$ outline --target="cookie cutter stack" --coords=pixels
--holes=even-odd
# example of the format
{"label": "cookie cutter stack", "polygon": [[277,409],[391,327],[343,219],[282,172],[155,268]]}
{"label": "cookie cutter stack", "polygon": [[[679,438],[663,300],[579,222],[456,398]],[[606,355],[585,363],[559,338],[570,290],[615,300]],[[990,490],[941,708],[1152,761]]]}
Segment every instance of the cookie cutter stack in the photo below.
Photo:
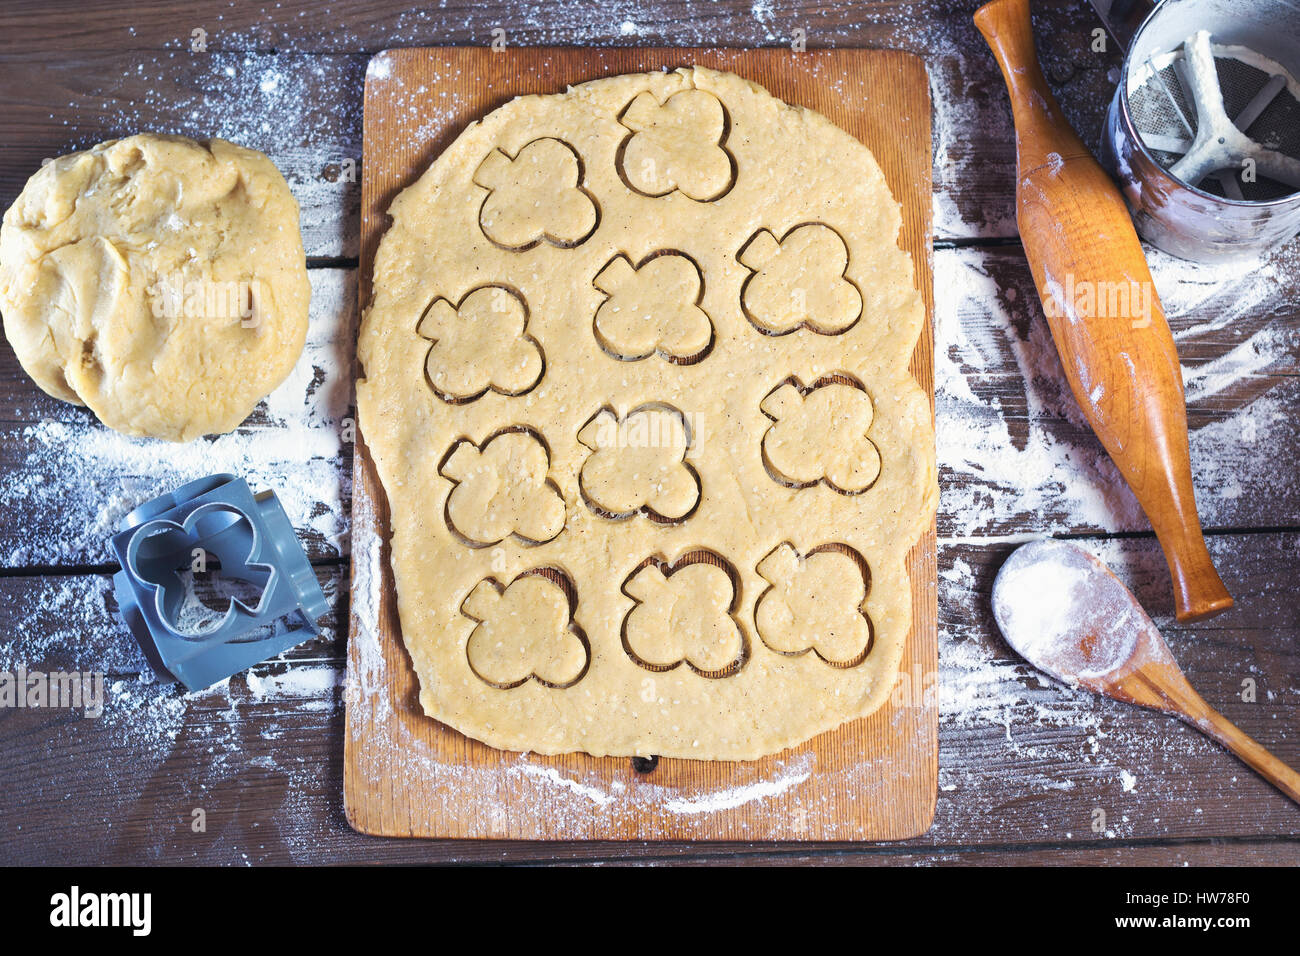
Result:
{"label": "cookie cutter stack", "polygon": [[[282,506],[271,490],[254,494],[245,481],[231,474],[216,474],[193,481],[136,508],[123,518],[110,544],[122,568],[113,577],[119,612],[160,679],[179,682],[191,691],[202,689],[318,635],[317,621],[330,607]],[[221,575],[258,587],[262,593],[255,607],[235,597],[219,621],[190,629],[181,619],[188,595],[180,570],[192,567],[197,558],[205,562],[210,554],[220,561]]]}

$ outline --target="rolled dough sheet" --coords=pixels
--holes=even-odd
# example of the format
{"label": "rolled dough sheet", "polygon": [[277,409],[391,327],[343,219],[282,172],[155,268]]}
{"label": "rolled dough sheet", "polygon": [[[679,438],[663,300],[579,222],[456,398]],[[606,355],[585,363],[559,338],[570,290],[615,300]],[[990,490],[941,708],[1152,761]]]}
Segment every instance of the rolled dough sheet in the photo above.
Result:
{"label": "rolled dough sheet", "polygon": [[930,403],[907,369],[925,318],[910,259],[897,245],[902,216],[874,159],[863,145],[816,113],[789,106],[736,75],[695,68],[598,80],[560,94],[517,98],[468,129],[396,201],[374,265],[373,296],[360,331],[359,420],[388,497],[400,623],[428,715],[492,746],[510,750],[737,760],[768,755],[878,709],[892,692],[912,619],[905,556],[931,519],[938,500]]}

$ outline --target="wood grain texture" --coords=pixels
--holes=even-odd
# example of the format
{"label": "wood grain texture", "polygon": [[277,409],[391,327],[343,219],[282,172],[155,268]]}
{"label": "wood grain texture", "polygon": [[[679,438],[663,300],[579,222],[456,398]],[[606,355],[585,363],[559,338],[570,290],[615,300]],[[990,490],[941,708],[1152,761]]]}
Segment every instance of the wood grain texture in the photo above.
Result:
{"label": "wood grain texture", "polygon": [[[1048,534],[1148,532],[1150,527],[1136,500],[1096,438],[1070,390],[1022,250],[1015,248],[962,248],[935,252],[938,440],[941,484],[940,538],[971,540],[1023,536],[1027,531]],[[1292,411],[1300,397],[1300,319],[1293,305],[1273,296],[1300,280],[1300,242],[1234,280],[1153,253],[1155,283],[1167,306],[1185,377],[1194,489],[1204,526],[1215,530],[1300,526],[1300,480],[1274,456],[1300,442],[1300,425]]]}
{"label": "wood grain texture", "polygon": [[[1004,563],[995,581],[993,599],[994,614],[1008,643],[1034,665],[1073,687],[1173,716],[1222,745],[1285,795],[1300,805],[1300,775],[1212,708],[1191,686],[1157,628],[1136,599],[1100,559],[1087,550],[1065,541],[1037,541],[1018,548]],[[1024,592],[1028,577],[1043,569],[1054,570],[1057,580],[1070,582],[1069,616],[1045,643],[1042,639],[1043,622],[1025,617],[1037,596]]]}
{"label": "wood grain texture", "polygon": [[266,152],[281,170],[300,206],[304,248],[309,257],[356,257],[358,185],[343,174],[343,160],[360,161],[360,88],[366,59],[356,56],[307,56],[154,50],[131,53],[101,49],[72,56],[54,56],[29,50],[0,57],[0,89],[4,94],[7,137],[0,144],[0,200],[7,208],[28,178],[48,158],[141,131],[182,134],[199,139],[221,137]]}
{"label": "wood grain texture", "polygon": [[[85,446],[41,427],[42,420],[77,423],[79,439],[97,441],[101,430],[86,412],[47,398],[23,375],[8,345],[0,341],[0,479],[7,520],[0,528],[0,662],[103,668],[119,685],[102,720],[70,719],[62,712],[0,711],[0,862],[19,863],[637,862],[658,865],[692,862],[823,865],[1077,864],[1094,865],[1300,865],[1300,819],[1291,804],[1213,745],[1165,716],[1064,693],[1023,667],[995,632],[987,604],[992,577],[1017,540],[1031,534],[1079,535],[1124,578],[1159,624],[1190,682],[1213,706],[1291,765],[1300,765],[1300,607],[1294,599],[1300,504],[1294,457],[1300,438],[1300,241],[1251,270],[1205,272],[1147,249],[1185,369],[1195,484],[1213,555],[1239,605],[1206,625],[1175,626],[1164,563],[1141,515],[1111,491],[1104,455],[1065,386],[1016,234],[1014,141],[1007,92],[970,18],[980,0],[869,3],[643,0],[632,12],[593,0],[557,5],[456,1],[418,9],[392,0],[336,0],[324,14],[312,0],[259,4],[18,0],[0,7],[0,203],[8,205],[42,158],[145,127],[231,136],[269,149],[300,201],[313,274],[313,322],[353,321],[360,185],[339,179],[340,157],[360,157],[362,82],[368,55],[394,45],[487,44],[500,26],[511,44],[787,46],[794,28],[805,28],[809,47],[902,47],[926,57],[933,99],[937,395],[943,500],[940,511],[940,788],[934,826],[906,844],[567,843],[377,840],[353,832],[342,815],[342,673],[345,642],[351,446],[339,436],[339,421],[308,413],[309,432],[338,450],[290,477],[342,502],[331,534],[307,539],[345,619],[326,628],[330,637],[201,696],[149,684],[109,603],[99,523],[157,491],[159,469],[105,456],[78,470],[66,467]],[[1072,125],[1094,146],[1121,57],[1090,50],[1095,14],[1080,0],[1033,0],[1036,41],[1048,80]],[[263,406],[248,426],[270,450],[303,434]],[[191,833],[188,814],[198,804],[210,810],[208,834]],[[208,29],[208,53],[190,53],[187,39],[196,26]],[[1094,834],[1089,822],[1099,806],[1112,826]],[[1244,680],[1258,684],[1257,702],[1242,700]],[[260,82],[278,75],[283,84],[263,95]],[[328,377],[319,388],[351,398]]]}
{"label": "wood grain texture", "polygon": [[[418,685],[400,638],[387,554],[375,622],[354,615],[344,783],[348,819],[361,832],[391,836],[521,839],[904,839],[926,831],[932,818],[937,777],[937,712],[932,695],[901,695],[877,713],[763,760],[743,763],[661,760],[651,773],[639,773],[627,759],[596,759],[580,754],[552,758],[501,753],[425,717],[417,704]],[[900,243],[912,256],[928,317],[934,313],[930,275],[930,101],[924,66],[916,57],[893,51],[584,50],[568,48],[505,51],[436,48],[385,52],[367,77],[362,215],[362,302],[368,301],[368,273],[392,197],[417,178],[465,125],[519,94],[562,91],[568,85],[606,76],[696,64],[727,70],[760,83],[779,99],[819,111],[871,147],[904,214]],[[931,528],[909,556],[913,613],[900,686],[920,688],[937,665],[935,534]],[[354,478],[354,555],[374,545],[362,536],[387,535],[382,493],[362,442]],[[933,331],[929,320],[913,355],[912,374],[933,395]],[[413,140],[411,127],[425,127],[429,136]],[[358,573],[354,587],[372,584]]]}
{"label": "wood grain texture", "polygon": [[[0,7],[0,88],[7,111],[0,146],[0,204],[9,205],[42,159],[141,130],[224,136],[267,152],[286,175],[303,209],[304,241],[309,257],[357,257],[359,185],[340,176],[343,159],[360,160],[362,80],[369,55],[391,46],[487,45],[501,28],[510,47],[565,44],[604,48],[614,45],[788,47],[797,29],[805,31],[808,48],[867,47],[904,49],[926,58],[935,106],[935,237],[942,242],[1015,237],[1013,195],[1014,157],[1010,113],[995,65],[969,21],[978,0],[871,3],[796,3],[780,9],[736,1],[704,5],[686,0],[648,0],[637,7],[633,37],[621,33],[625,20],[596,0],[565,3],[562,17],[549,4],[482,4],[459,0],[439,8],[416,9],[386,0],[340,0],[324,14],[311,0],[283,0],[273,8],[208,0],[124,5],[104,0],[88,5],[22,0]],[[1091,51],[1093,14],[1076,0],[1037,0],[1035,10],[1044,67],[1070,118],[1091,144],[1101,128],[1111,72],[1121,64],[1116,50]],[[190,49],[194,29],[206,30],[205,50]],[[261,82],[270,71],[279,81],[264,93]]]}
{"label": "wood grain texture", "polygon": [[309,270],[312,292],[307,341],[291,375],[234,432],[179,445],[121,435],[104,428],[89,410],[50,398],[25,376],[7,343],[0,352],[0,382],[12,383],[12,392],[0,387],[0,494],[9,513],[23,518],[0,524],[0,569],[20,567],[67,568],[112,562],[108,541],[123,516],[135,506],[185,482],[217,471],[244,475],[255,489],[275,488],[311,559],[334,559],[346,553],[351,445],[352,366],[355,347],[355,270]]}
{"label": "wood grain texture", "polygon": [[[114,615],[107,575],[0,577],[0,669],[104,667],[118,685],[102,719],[87,719],[60,711],[0,711],[0,818],[16,823],[0,830],[0,859],[10,862],[138,863],[152,861],[223,863],[630,861],[690,861],[827,864],[1080,863],[1101,865],[1197,863],[1300,865],[1300,816],[1288,801],[1214,744],[1169,717],[1059,688],[1023,666],[998,636],[985,607],[991,579],[1012,546],[959,545],[940,548],[940,787],[934,824],[924,836],[889,846],[819,844],[557,843],[375,840],[349,828],[340,801],[349,568],[343,563],[318,569],[318,577],[336,607],[321,638],[208,692],[190,695],[139,680],[139,657]],[[1300,763],[1300,705],[1291,689],[1300,670],[1300,612],[1290,599],[1288,568],[1300,552],[1300,533],[1212,535],[1210,545],[1241,602],[1233,611],[1205,625],[1174,624],[1159,549],[1152,537],[1089,541],[1155,615],[1188,678],[1213,706],[1289,763]],[[209,812],[209,833],[192,833],[188,814],[198,805]],[[1240,699],[1247,677],[1258,686],[1256,702]],[[1092,832],[1095,809],[1107,812],[1107,829]]]}

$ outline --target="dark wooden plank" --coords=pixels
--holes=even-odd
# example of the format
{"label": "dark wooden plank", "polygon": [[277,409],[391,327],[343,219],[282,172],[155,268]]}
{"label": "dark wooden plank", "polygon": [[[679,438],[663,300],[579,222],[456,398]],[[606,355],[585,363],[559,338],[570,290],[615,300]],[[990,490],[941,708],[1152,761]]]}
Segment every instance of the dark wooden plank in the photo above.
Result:
{"label": "dark wooden plank", "polygon": [[[285,176],[298,202],[307,256],[356,257],[359,224],[360,96],[366,56],[210,52],[201,54],[172,50],[124,52],[101,43],[99,48],[72,56],[54,55],[51,40],[29,44],[25,50],[0,57],[0,91],[5,107],[0,144],[0,204],[7,208],[43,160],[106,140],[146,131],[183,134],[197,138],[221,137],[266,152]],[[344,161],[355,163],[350,175]]]}
{"label": "dark wooden plank", "polygon": [[[0,576],[0,620],[7,622],[0,639],[0,672],[12,674],[20,667],[30,670],[103,673],[108,680],[148,681],[150,670],[134,639],[116,615],[118,607],[110,574],[73,574],[38,577]],[[333,610],[320,623],[320,636],[285,653],[282,660],[296,664],[317,663],[333,668],[339,665],[345,650],[346,625],[338,626],[347,604],[348,567],[345,563],[316,565],[316,575]],[[260,671],[272,674],[285,668],[269,665]]]}
{"label": "dark wooden plank", "polygon": [[[254,52],[373,53],[392,46],[451,45],[488,45],[499,28],[507,45],[636,45],[757,47],[789,45],[801,29],[809,46],[893,46],[932,53],[950,24],[960,25],[962,45],[973,50],[980,41],[969,21],[979,0],[891,0],[866,4],[798,0],[778,6],[729,0],[702,5],[686,0],[644,0],[633,9],[614,10],[599,0],[573,0],[560,6],[516,3],[492,7],[466,0],[448,0],[432,8],[416,8],[390,0],[341,0],[330,5],[328,17],[310,0],[280,0],[272,7],[207,0],[185,3],[163,0],[132,3],[11,0],[0,13],[0,56],[26,53],[36,44],[68,54],[105,48],[190,50],[194,29],[203,29],[208,52]],[[1092,13],[1080,14],[1072,0],[1036,0],[1034,13],[1050,63],[1060,69],[1051,52],[1070,45],[1059,34],[1098,23]]]}
{"label": "dark wooden plank", "polygon": [[[996,68],[969,20],[977,2],[901,2],[866,5],[801,4],[782,10],[736,2],[703,6],[678,0],[646,4],[630,19],[614,16],[600,3],[545,5],[518,10],[465,3],[437,11],[409,10],[390,3],[336,3],[323,18],[312,4],[298,0],[267,9],[221,3],[167,4],[10,4],[0,11],[0,90],[7,108],[0,145],[0,202],[7,206],[43,158],[144,129],[228,138],[267,151],[287,175],[303,207],[304,236],[309,256],[356,256],[357,190],[339,176],[344,159],[360,159],[361,80],[368,55],[390,46],[488,44],[503,29],[506,44],[789,46],[801,29],[807,46],[899,47],[925,56],[931,75],[934,122],[936,238],[944,240],[1015,235],[1012,201],[1014,158],[1009,106]],[[1068,114],[1090,142],[1096,137],[1119,62],[1116,52],[1092,52],[1093,14],[1070,0],[1035,4],[1042,59]],[[203,51],[192,50],[192,30],[206,30]]]}
{"label": "dark wooden plank", "polygon": [[[937,436],[942,498],[939,516],[940,537],[967,538],[1015,535],[1028,531],[1148,531],[1149,525],[1087,424],[1068,389],[1021,250],[1013,248],[938,250],[935,255]],[[1294,241],[1265,262],[1248,268],[1214,270],[1153,254],[1154,279],[1178,341],[1186,379],[1194,477],[1202,520],[1210,528],[1300,527],[1300,480],[1290,462],[1300,431],[1294,411],[1300,398],[1300,316],[1294,304],[1300,294],[1300,241]]]}
{"label": "dark wooden plank", "polygon": [[[991,620],[989,597],[995,572],[1014,545],[940,545],[941,652],[938,680],[941,705],[940,799],[932,837],[939,841],[1003,828],[1009,815],[1025,840],[1122,839],[1155,834],[1184,837],[1247,834],[1261,819],[1270,818],[1269,833],[1300,834],[1300,819],[1291,803],[1215,744],[1171,718],[1063,688],[1024,665],[1000,638]],[[1300,766],[1300,703],[1293,692],[1300,677],[1300,615],[1293,598],[1293,571],[1300,534],[1212,535],[1208,546],[1238,603],[1228,614],[1198,625],[1174,625],[1169,573],[1153,538],[1083,540],[1124,579],[1159,624],[1190,681],[1210,703],[1292,766]],[[1107,813],[1100,837],[1091,831],[1096,809]],[[1246,680],[1254,682],[1255,702],[1242,700]]]}
{"label": "dark wooden plank", "polygon": [[[512,843],[502,846],[447,844],[395,848],[396,859],[414,862],[445,859],[461,862],[488,862],[586,864],[590,863],[665,866],[741,865],[779,867],[972,866],[1253,866],[1294,867],[1300,859],[1300,840],[1219,841],[1183,841],[1154,844],[1113,843],[1101,846],[1053,845],[1018,848],[976,849],[958,848],[921,851],[906,847],[832,845],[828,846],[782,847],[768,844],[716,845],[700,844],[618,845],[604,844],[545,846]],[[395,858],[385,853],[384,860]]]}
{"label": "dark wooden plank", "polygon": [[[346,563],[317,568],[317,576],[335,610],[321,622],[322,634],[283,656],[204,692],[186,694],[174,686],[155,683],[117,618],[107,576],[0,578],[0,617],[8,622],[0,649],[0,670],[11,673],[19,663],[29,670],[88,669],[106,671],[104,713],[95,719],[75,710],[0,709],[0,735],[12,743],[0,757],[7,783],[3,813],[14,841],[0,848],[0,859],[10,863],[196,861],[238,863],[267,858],[255,848],[273,846],[281,863],[293,860],[289,839],[279,840],[276,815],[292,816],[306,834],[321,831],[329,815],[327,795],[340,792],[341,783],[329,779],[331,763],[341,759],[342,715],[339,686],[346,629]],[[208,832],[186,843],[194,806],[211,809]],[[93,848],[76,849],[77,814],[96,836]],[[23,751],[36,763],[23,767]]]}
{"label": "dark wooden plank", "polygon": [[[341,809],[343,623],[346,619],[346,565],[317,569],[335,604],[323,638],[208,692],[189,695],[139,679],[129,637],[114,618],[106,577],[0,577],[0,670],[78,667],[110,671],[108,705],[101,719],[88,719],[63,711],[0,710],[0,774],[11,783],[0,792],[0,816],[23,823],[0,834],[0,861],[52,861],[77,851],[93,862],[119,861],[300,862],[352,859],[662,859],[686,850],[662,846],[447,844],[373,841],[351,833]],[[1215,745],[1170,718],[1067,691],[1019,665],[992,628],[986,606],[992,576],[1010,547],[959,544],[941,547],[940,788],[935,827],[921,839],[890,847],[891,862],[946,862],[977,852],[975,862],[1077,860],[1098,863],[1129,858],[1119,848],[1132,841],[1173,841],[1141,860],[1221,859],[1210,840],[1290,840],[1261,852],[1261,861],[1294,861],[1300,824],[1293,805]],[[1230,614],[1197,627],[1174,627],[1164,565],[1150,538],[1089,541],[1156,614],[1192,682],[1212,704],[1292,765],[1300,765],[1300,704],[1293,693],[1300,676],[1300,613],[1289,596],[1300,533],[1213,535],[1210,546],[1240,604]],[[734,852],[791,859],[840,854],[844,848],[736,847]],[[196,806],[207,808],[212,825],[206,838],[189,832],[187,814]],[[1241,700],[1242,680],[1255,681],[1256,702]],[[86,842],[86,827],[104,827],[105,840]],[[1099,807],[1108,817],[1100,834],[1091,830]],[[689,852],[717,856],[734,851],[703,847]]]}

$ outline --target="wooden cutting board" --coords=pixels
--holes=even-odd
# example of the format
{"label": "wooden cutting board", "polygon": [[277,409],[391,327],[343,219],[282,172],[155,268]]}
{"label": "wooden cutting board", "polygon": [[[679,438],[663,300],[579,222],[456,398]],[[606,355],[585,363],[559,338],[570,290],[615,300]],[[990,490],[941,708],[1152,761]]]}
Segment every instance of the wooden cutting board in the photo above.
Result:
{"label": "wooden cutting board", "polygon": [[[891,703],[873,715],[767,759],[739,764],[664,759],[649,769],[646,761],[573,755],[549,757],[495,751],[421,714],[417,679],[401,640],[387,546],[387,515],[384,494],[361,435],[354,462],[353,583],[348,665],[344,784],[347,817],[355,830],[385,836],[526,839],[895,840],[922,834],[933,819],[937,782],[937,628],[936,541],[933,526],[909,556],[914,617],[900,680]],[[385,51],[372,59],[365,83],[360,303],[369,301],[371,265],[394,195],[413,182],[467,125],[519,94],[556,92],[596,77],[698,64],[738,73],[790,103],[818,110],[871,148],[903,210],[902,245],[912,256],[929,318],[912,360],[912,373],[933,399],[930,98],[922,60],[900,51],[856,50],[793,52],[788,50],[511,48],[427,48]]]}

